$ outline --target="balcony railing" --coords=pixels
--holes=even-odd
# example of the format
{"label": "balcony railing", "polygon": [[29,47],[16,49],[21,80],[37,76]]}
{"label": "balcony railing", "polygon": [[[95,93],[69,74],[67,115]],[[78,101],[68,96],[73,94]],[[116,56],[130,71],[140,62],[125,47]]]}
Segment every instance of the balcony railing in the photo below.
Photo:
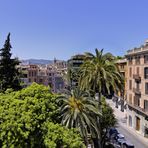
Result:
{"label": "balcony railing", "polygon": [[141,76],[138,74],[133,74],[133,78],[138,81],[141,81]]}
{"label": "balcony railing", "polygon": [[133,88],[133,92],[136,94],[141,95],[141,90],[138,88]]}
{"label": "balcony railing", "polygon": [[128,106],[131,106],[129,107],[136,109],[134,110],[139,110],[137,111],[144,113],[142,114],[148,115],[148,110],[140,107],[141,106],[139,106],[135,104],[133,104],[129,102],[127,102]]}

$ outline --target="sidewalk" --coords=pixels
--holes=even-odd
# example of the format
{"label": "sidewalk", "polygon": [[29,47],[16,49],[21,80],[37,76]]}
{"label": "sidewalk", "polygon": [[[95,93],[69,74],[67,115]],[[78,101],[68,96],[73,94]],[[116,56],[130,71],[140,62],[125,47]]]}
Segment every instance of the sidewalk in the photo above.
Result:
{"label": "sidewalk", "polygon": [[120,109],[115,107],[115,103],[111,100],[107,99],[106,102],[111,106],[114,111],[114,113],[118,121],[118,124],[124,128],[126,130],[130,131],[130,133],[136,136],[143,142],[147,145],[148,145],[148,139],[144,137],[137,132],[131,128],[129,128],[127,127],[127,123],[126,112],[125,112],[120,111]]}

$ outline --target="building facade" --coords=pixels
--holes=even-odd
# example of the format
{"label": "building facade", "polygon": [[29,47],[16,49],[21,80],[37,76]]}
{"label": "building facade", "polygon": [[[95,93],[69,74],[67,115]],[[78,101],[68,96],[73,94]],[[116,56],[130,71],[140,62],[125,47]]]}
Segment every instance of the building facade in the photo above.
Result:
{"label": "building facade", "polygon": [[124,78],[124,88],[121,89],[123,90],[118,91],[117,94],[115,101],[116,99],[116,108],[118,105],[121,111],[125,111],[126,97],[127,99],[126,95],[127,89],[127,80],[128,74],[127,69],[128,71],[127,66],[127,60],[125,57],[124,59],[120,59],[116,61],[117,66],[121,74]]}
{"label": "building facade", "polygon": [[72,59],[69,59],[67,63],[68,63],[68,78],[69,76],[68,81],[68,85],[70,88],[71,89],[72,89],[78,86],[79,76],[79,70],[81,65],[83,64],[84,60],[84,55],[78,54],[79,55],[75,55],[70,58]]}
{"label": "building facade", "polygon": [[127,60],[128,71],[127,86],[127,102],[128,106],[127,111],[127,126],[132,128],[141,134],[146,137],[148,137],[148,43],[146,40],[146,43],[140,47],[139,48],[135,48],[131,50],[127,51],[127,56],[126,54]]}
{"label": "building facade", "polygon": [[66,62],[62,61],[53,61],[55,62],[48,65],[36,65],[30,64],[26,65],[20,64],[19,68],[21,73],[21,80],[23,84],[23,87],[26,87],[30,85],[34,82],[47,86],[51,86],[50,87],[52,91],[52,92],[56,93],[60,93],[65,87],[66,83],[64,77],[64,73],[68,72],[67,71]]}

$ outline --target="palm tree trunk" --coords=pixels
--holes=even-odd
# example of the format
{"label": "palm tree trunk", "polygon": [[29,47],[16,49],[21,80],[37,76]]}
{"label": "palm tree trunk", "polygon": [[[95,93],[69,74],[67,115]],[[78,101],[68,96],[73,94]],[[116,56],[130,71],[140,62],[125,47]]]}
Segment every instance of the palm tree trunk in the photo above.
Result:
{"label": "palm tree trunk", "polygon": [[88,144],[88,138],[86,136],[84,139],[86,147],[88,147],[89,142]]}
{"label": "palm tree trunk", "polygon": [[[93,140],[94,142],[94,148],[102,148],[101,143],[101,132],[100,121],[101,120],[97,119],[98,120],[98,124],[99,132],[98,138],[97,138]],[[95,96],[98,101],[99,112],[102,113],[101,100],[101,93],[100,92],[96,92],[96,95]],[[96,142],[96,140],[97,140],[97,141]]]}

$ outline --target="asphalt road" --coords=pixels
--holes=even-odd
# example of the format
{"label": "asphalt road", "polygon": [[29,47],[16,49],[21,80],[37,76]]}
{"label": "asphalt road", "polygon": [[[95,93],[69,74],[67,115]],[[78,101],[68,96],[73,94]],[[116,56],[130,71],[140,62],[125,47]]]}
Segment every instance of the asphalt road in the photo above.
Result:
{"label": "asphalt road", "polygon": [[125,140],[126,139],[132,143],[133,145],[134,143],[135,148],[148,148],[148,145],[144,145],[146,144],[142,142],[137,136],[132,133],[127,129],[126,128],[119,125],[117,129],[118,129],[119,132],[125,136]]}
{"label": "asphalt road", "polygon": [[124,135],[126,140],[127,140],[133,144],[134,144],[135,148],[148,148],[148,140],[147,140],[140,135],[139,135],[135,132],[127,128],[126,123],[126,121],[125,114],[119,110],[120,109],[115,108],[115,104],[110,100],[107,100],[107,103],[109,103],[109,105],[113,108],[114,112],[115,115],[118,121],[118,126],[117,128],[120,133]]}

